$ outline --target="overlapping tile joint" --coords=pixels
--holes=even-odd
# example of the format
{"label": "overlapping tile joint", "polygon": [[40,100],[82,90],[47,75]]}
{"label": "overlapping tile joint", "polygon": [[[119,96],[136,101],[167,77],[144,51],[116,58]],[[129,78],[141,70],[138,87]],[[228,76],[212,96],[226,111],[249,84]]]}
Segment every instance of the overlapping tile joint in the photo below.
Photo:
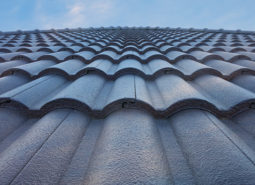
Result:
{"label": "overlapping tile joint", "polygon": [[227,31],[146,28],[106,28],[94,29],[58,30],[4,33],[0,35],[0,184],[206,184],[255,184],[255,113],[254,109],[255,97],[255,32]]}

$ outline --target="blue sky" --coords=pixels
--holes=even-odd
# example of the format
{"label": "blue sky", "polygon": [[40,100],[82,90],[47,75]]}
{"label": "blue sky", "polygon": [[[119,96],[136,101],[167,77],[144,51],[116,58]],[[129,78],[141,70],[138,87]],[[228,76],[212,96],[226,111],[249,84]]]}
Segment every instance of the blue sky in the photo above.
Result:
{"label": "blue sky", "polygon": [[0,31],[6,31],[44,29],[76,28],[80,27],[84,28],[89,27],[112,26],[161,26],[159,27],[207,28],[220,29],[218,28],[231,29],[255,30],[255,0],[0,0],[0,5],[1,9],[0,14]]}

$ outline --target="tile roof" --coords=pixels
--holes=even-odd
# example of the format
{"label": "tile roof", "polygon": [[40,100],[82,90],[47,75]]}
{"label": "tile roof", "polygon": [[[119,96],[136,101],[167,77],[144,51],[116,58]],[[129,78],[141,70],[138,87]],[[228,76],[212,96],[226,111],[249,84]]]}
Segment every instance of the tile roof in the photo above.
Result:
{"label": "tile roof", "polygon": [[255,33],[238,31],[181,29],[159,28],[91,28],[87,29],[7,32],[0,35],[0,184],[176,184],[255,184],[255,112],[254,108],[255,98]]}

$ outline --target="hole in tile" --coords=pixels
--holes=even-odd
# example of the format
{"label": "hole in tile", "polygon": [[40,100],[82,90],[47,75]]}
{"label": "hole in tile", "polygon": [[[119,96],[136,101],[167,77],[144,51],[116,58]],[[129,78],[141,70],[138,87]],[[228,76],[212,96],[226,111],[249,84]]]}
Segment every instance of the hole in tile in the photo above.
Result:
{"label": "hole in tile", "polygon": [[0,104],[7,104],[11,103],[11,100],[7,100],[0,102]]}
{"label": "hole in tile", "polygon": [[129,104],[131,105],[133,105],[137,102],[133,101],[130,101]]}
{"label": "hole in tile", "polygon": [[241,71],[241,74],[247,74],[249,72],[247,71]]}
{"label": "hole in tile", "polygon": [[86,69],[85,74],[90,74],[96,71],[92,69],[89,70],[87,70]]}
{"label": "hole in tile", "polygon": [[133,106],[137,103],[134,101],[130,101],[128,102],[123,102],[122,104],[122,108],[128,108],[135,107]]}
{"label": "hole in tile", "polygon": [[253,103],[250,103],[249,108],[255,109],[255,102],[251,102]]}
{"label": "hole in tile", "polygon": [[127,102],[123,102],[122,104],[122,108],[125,108],[127,106]]}
{"label": "hole in tile", "polygon": [[164,74],[170,74],[171,72],[171,70],[164,70]]}

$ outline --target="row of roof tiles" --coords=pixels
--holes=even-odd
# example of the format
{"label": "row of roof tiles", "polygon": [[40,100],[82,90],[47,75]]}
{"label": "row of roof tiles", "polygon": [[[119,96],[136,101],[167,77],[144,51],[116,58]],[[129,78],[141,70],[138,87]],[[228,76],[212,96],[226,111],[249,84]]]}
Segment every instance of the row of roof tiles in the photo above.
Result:
{"label": "row of roof tiles", "polygon": [[71,109],[61,109],[53,111],[38,119],[30,118],[26,115],[16,111],[2,108],[0,112],[0,184],[7,184],[115,184],[204,184],[253,184],[255,180],[255,173],[254,169],[255,159],[254,152],[255,146],[251,139],[255,135],[254,118],[255,114],[253,110],[245,112],[231,119],[220,119],[207,112],[199,110],[190,110],[182,111],[167,119],[156,119],[144,111],[123,109],[112,114],[105,119],[95,119],[86,114]]}
{"label": "row of roof tiles", "polygon": [[158,40],[167,41],[177,40],[188,41],[204,41],[209,40],[223,42],[241,42],[254,41],[254,34],[246,35],[241,34],[239,35],[230,35],[225,36],[222,34],[200,34],[202,33],[190,34],[186,33],[182,34],[168,33],[170,34],[164,34],[164,32],[160,32],[156,34],[152,32],[146,34],[142,33],[135,33],[134,35],[130,35],[119,33],[117,34],[113,32],[107,32],[107,34],[98,33],[98,36],[94,35],[89,36],[89,33],[87,32],[84,34],[79,33],[75,34],[75,32],[69,33],[65,32],[60,34],[61,33],[55,34],[49,33],[37,35],[33,35],[33,37],[30,37],[31,35],[21,37],[21,35],[8,35],[0,36],[0,41],[11,42],[15,43],[21,41],[27,42],[34,41],[32,42],[43,41],[69,41],[69,42],[86,40],[91,41],[104,42],[106,43],[111,41],[112,42],[117,41],[121,43],[128,42],[132,41],[136,43],[149,42],[154,42]]}
{"label": "row of roof tiles", "polygon": [[119,47],[125,47],[129,45],[134,45],[139,48],[141,48],[145,46],[146,45],[154,45],[159,46],[165,44],[170,44],[174,46],[177,46],[183,44],[195,46],[199,45],[218,46],[254,46],[255,42],[253,41],[245,41],[241,42],[237,41],[233,42],[226,42],[221,40],[219,41],[214,41],[206,40],[202,41],[190,40],[178,40],[174,39],[168,40],[158,39],[154,41],[141,41],[141,43],[138,43],[134,41],[125,41],[121,42],[117,41],[107,41],[109,42],[104,41],[88,40],[68,41],[50,41],[44,42],[40,41],[31,43],[29,42],[18,42],[18,43],[13,41],[1,43],[0,41],[0,46],[5,47],[9,47],[22,46],[29,47],[42,46],[47,47],[56,45],[65,46],[73,45],[77,44],[85,46],[90,45],[97,45],[100,47],[102,47],[110,45],[115,45]]}
{"label": "row of roof tiles", "polygon": [[15,72],[21,72],[33,78],[37,78],[49,74],[58,74],[64,76],[69,79],[76,79],[89,73],[93,73],[102,74],[106,78],[115,79],[123,74],[136,74],[141,76],[144,78],[155,78],[161,74],[175,74],[185,79],[190,80],[205,73],[216,75],[228,80],[237,77],[238,74],[254,74],[255,68],[255,63],[250,60],[240,59],[230,63],[219,60],[212,59],[202,63],[189,59],[181,59],[173,63],[170,63],[164,60],[158,59],[151,60],[147,63],[142,63],[134,59],[128,59],[121,61],[118,63],[114,63],[110,60],[102,59],[95,60],[88,64],[76,59],[72,59],[60,63],[50,60],[42,60],[34,62],[28,62],[20,60],[16,60],[5,62],[0,64],[0,76],[6,76]]}
{"label": "row of roof tiles", "polygon": [[75,53],[83,51],[90,51],[96,54],[96,53],[100,53],[104,51],[109,51],[114,52],[117,54],[121,54],[128,51],[133,51],[140,54],[144,54],[147,52],[152,51],[156,51],[165,54],[171,51],[176,51],[185,52],[189,53],[193,51],[199,51],[212,52],[216,51],[235,52],[250,52],[254,53],[255,51],[254,47],[249,46],[245,47],[241,47],[237,46],[236,47],[224,46],[219,46],[215,47],[211,46],[192,46],[183,44],[178,46],[173,46],[166,44],[161,45],[163,46],[159,46],[147,45],[141,48],[137,48],[136,46],[132,45],[127,45],[129,46],[122,48],[117,47],[119,46],[110,45],[112,46],[100,47],[95,45],[93,46],[82,46],[78,44],[76,45],[77,44],[68,47],[64,46],[60,46],[44,47],[45,46],[38,47],[40,46],[32,47],[22,47],[24,46],[16,47],[0,47],[0,54],[3,54],[17,52],[24,52],[29,53],[41,51],[50,52],[52,53],[62,51],[69,51],[73,53]]}
{"label": "row of roof tiles", "polygon": [[[236,113],[247,109],[252,106],[255,99],[254,88],[254,81],[255,79],[253,75],[240,76],[233,80],[233,82],[229,82],[217,76],[206,74],[198,77],[191,81],[186,81],[177,75],[171,74],[166,74],[152,80],[146,80],[138,76],[129,74],[121,76],[114,80],[108,80],[96,74],[89,74],[72,81],[68,80],[61,76],[53,75],[46,75],[30,82],[25,78],[19,77],[16,82],[12,82],[13,78],[8,76],[1,79],[0,84],[2,85],[0,99],[2,106],[15,106],[31,112],[31,114],[41,114],[60,107],[65,107],[74,108],[85,112],[89,112],[96,116],[102,117],[122,107],[139,107],[150,111],[157,116],[168,116],[177,111],[191,107],[204,109],[215,113],[222,116],[230,116]],[[28,82],[23,85],[15,87],[25,82]],[[239,85],[233,85],[235,81]]]}
{"label": "row of roof tiles", "polygon": [[0,54],[0,61],[4,62],[12,60],[21,59],[28,61],[47,60],[53,60],[61,62],[70,59],[78,59],[82,61],[89,62],[99,59],[107,59],[113,62],[121,61],[128,58],[132,58],[144,63],[154,59],[160,59],[165,60],[170,62],[173,61],[177,61],[184,58],[188,58],[197,61],[206,61],[210,59],[219,59],[225,61],[234,61],[240,59],[255,60],[255,53],[251,52],[241,51],[232,52],[218,51],[213,51],[211,52],[198,50],[187,52],[178,51],[178,50],[170,48],[170,51],[160,52],[154,50],[150,50],[142,54],[135,51],[129,50],[124,52],[120,54],[114,52],[114,51],[107,50],[97,53],[92,52],[94,51],[88,50],[82,51],[75,53],[70,52],[72,51],[60,51],[52,53],[47,51],[38,51],[29,53],[23,51],[8,53],[4,53]]}

